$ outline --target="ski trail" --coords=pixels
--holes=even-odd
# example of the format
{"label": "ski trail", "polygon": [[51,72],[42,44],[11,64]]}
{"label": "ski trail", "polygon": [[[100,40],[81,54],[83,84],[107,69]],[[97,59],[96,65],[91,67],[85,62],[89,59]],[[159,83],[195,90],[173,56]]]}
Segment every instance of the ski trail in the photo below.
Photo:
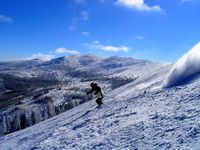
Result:
{"label": "ski trail", "polygon": [[96,106],[91,109],[87,111],[81,115],[70,122],[66,124],[63,124],[63,126],[66,126],[76,121],[81,118],[82,118],[88,114],[92,111],[96,109],[97,107]]}

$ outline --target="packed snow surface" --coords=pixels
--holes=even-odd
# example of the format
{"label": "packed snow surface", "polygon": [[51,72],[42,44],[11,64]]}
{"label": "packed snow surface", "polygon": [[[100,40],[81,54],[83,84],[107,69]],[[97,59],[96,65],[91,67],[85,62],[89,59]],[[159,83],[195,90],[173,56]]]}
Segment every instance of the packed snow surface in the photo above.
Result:
{"label": "packed snow surface", "polygon": [[189,52],[184,55],[179,59],[171,70],[169,74],[167,79],[165,81],[163,85],[163,87],[170,87],[176,85],[181,82],[185,82],[183,81],[187,79],[187,78],[192,76],[200,72],[200,42],[192,48]]}

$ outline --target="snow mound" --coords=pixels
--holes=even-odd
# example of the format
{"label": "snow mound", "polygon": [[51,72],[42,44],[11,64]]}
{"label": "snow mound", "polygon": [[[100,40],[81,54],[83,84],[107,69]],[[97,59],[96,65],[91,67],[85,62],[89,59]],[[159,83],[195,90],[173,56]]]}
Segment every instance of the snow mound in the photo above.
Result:
{"label": "snow mound", "polygon": [[194,46],[191,50],[180,58],[173,67],[170,72],[166,80],[164,81],[163,86],[164,87],[169,87],[177,85],[181,82],[184,82],[187,78],[192,76],[195,75],[200,72],[200,41],[198,44]]}

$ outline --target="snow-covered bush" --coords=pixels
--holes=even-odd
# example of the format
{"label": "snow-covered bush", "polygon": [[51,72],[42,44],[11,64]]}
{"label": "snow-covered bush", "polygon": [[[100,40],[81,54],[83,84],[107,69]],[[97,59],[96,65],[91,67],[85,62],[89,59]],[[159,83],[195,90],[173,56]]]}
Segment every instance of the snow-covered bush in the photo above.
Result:
{"label": "snow-covered bush", "polygon": [[192,76],[195,75],[200,72],[200,41],[198,44],[194,46],[191,50],[180,58],[175,64],[171,70],[166,80],[164,81],[163,86],[164,87],[169,87],[173,86],[178,85],[178,83],[182,82],[187,79],[187,78]]}

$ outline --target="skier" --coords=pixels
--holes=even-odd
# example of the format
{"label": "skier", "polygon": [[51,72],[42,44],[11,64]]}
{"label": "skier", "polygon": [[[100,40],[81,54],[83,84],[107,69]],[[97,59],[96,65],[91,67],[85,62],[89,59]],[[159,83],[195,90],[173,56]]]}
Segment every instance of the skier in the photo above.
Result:
{"label": "skier", "polygon": [[103,97],[103,93],[100,87],[95,83],[91,83],[90,85],[92,89],[88,92],[86,93],[87,95],[93,93],[94,91],[94,95],[97,97],[96,102],[98,105],[99,108],[101,104],[102,105],[103,104],[102,100],[104,96]]}

